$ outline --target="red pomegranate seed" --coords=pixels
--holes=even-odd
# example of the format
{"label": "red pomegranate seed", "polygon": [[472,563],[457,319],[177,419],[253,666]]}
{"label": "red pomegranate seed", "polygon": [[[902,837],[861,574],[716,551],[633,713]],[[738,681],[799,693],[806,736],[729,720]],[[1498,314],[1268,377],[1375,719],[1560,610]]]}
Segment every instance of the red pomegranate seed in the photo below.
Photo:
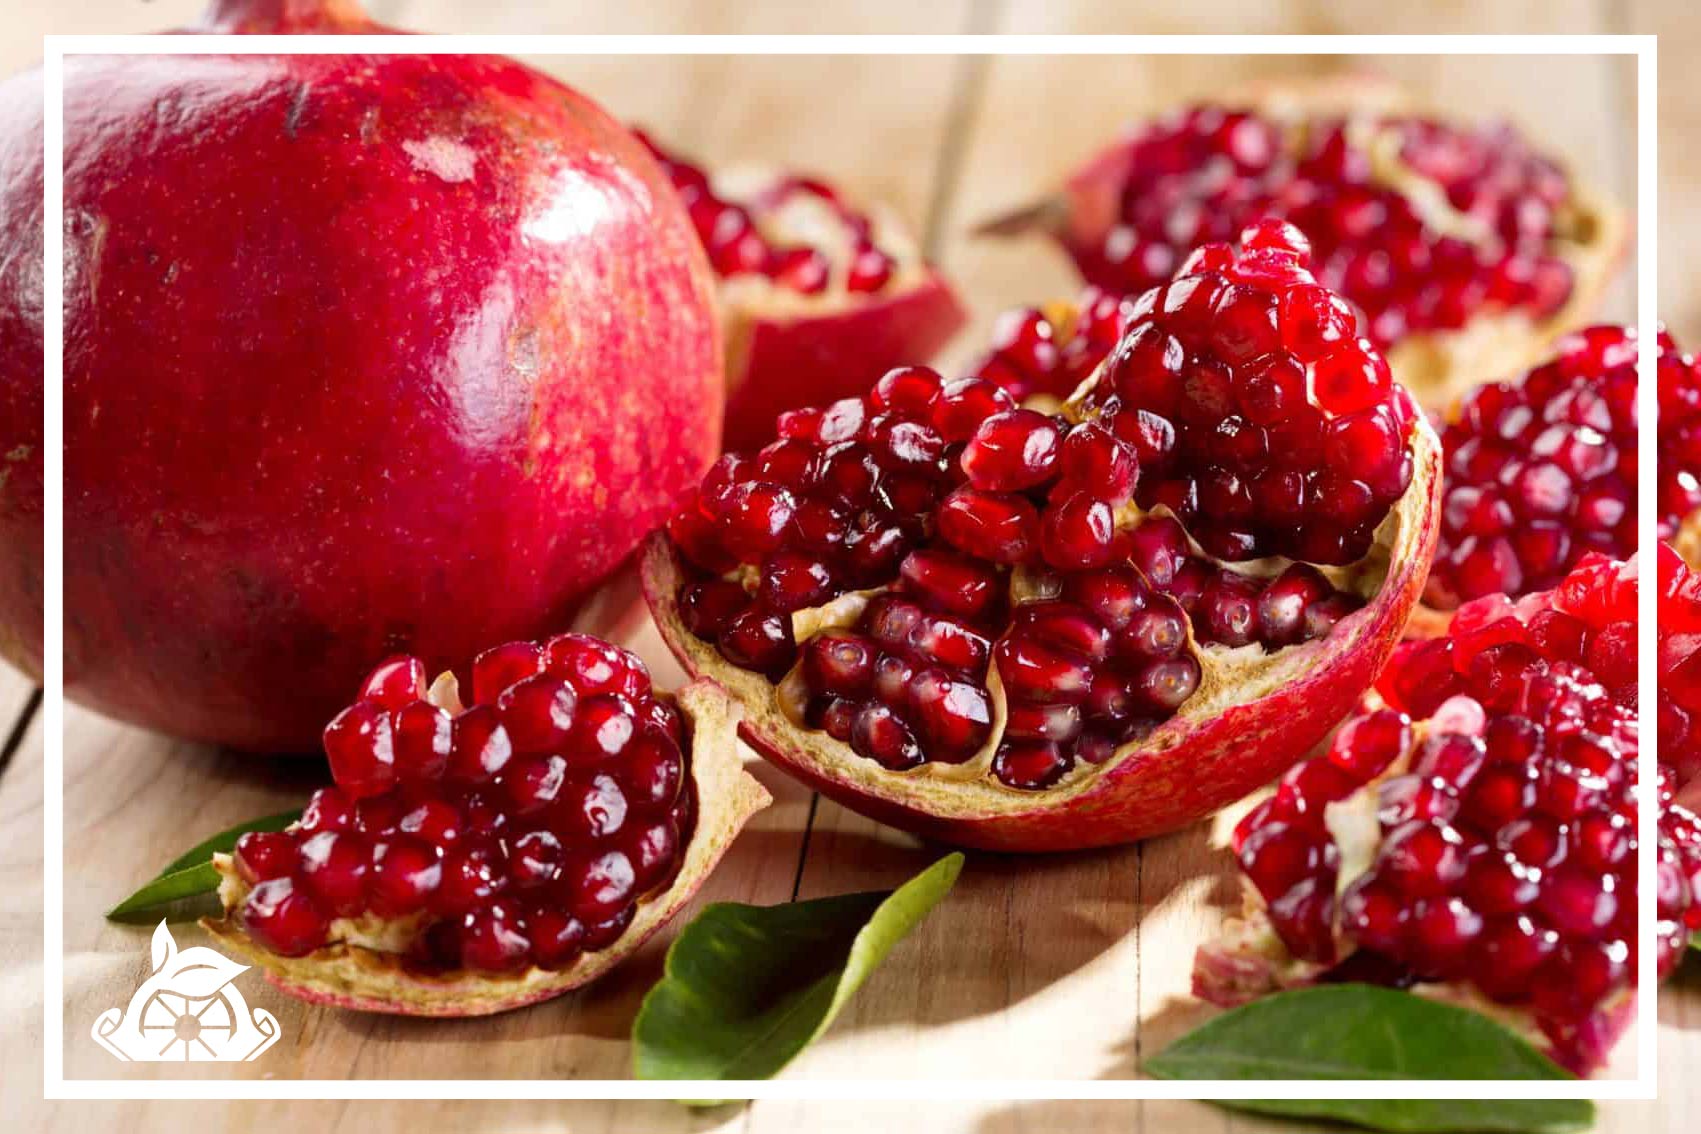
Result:
{"label": "red pomegranate seed", "polygon": [[398,709],[424,696],[426,677],[424,665],[418,658],[404,655],[387,659],[373,670],[362,685],[358,700],[373,702],[386,709]]}
{"label": "red pomegranate seed", "polygon": [[388,790],[395,782],[395,762],[391,724],[388,714],[377,703],[361,701],[344,710],[324,729],[324,745],[333,777],[340,788],[354,798],[376,795]]}
{"label": "red pomegranate seed", "polygon": [[1018,491],[1043,484],[1053,476],[1061,454],[1061,431],[1054,419],[1031,410],[1017,409],[1003,412],[985,420],[978,428],[961,454],[962,469],[974,486],[985,491]]}
{"label": "red pomegranate seed", "polygon": [[467,914],[460,928],[459,940],[462,964],[469,969],[486,972],[509,972],[526,965],[531,949],[519,905],[501,898],[487,906]]}
{"label": "red pomegranate seed", "polygon": [[573,728],[577,699],[574,689],[565,681],[551,674],[540,674],[525,679],[507,688],[496,700],[496,713],[516,752],[522,754],[545,753],[564,745]]}
{"label": "red pomegranate seed", "polygon": [[310,898],[298,890],[291,878],[281,877],[260,882],[246,895],[241,908],[241,917],[248,932],[268,950],[285,957],[302,957],[325,943],[328,926],[327,919]]}
{"label": "red pomegranate seed", "polygon": [[506,689],[524,679],[540,673],[543,665],[542,650],[533,642],[512,642],[484,651],[475,659],[473,667],[473,698],[476,703],[490,703],[495,701]]}
{"label": "red pomegranate seed", "polygon": [[233,849],[233,861],[241,877],[251,885],[269,879],[289,876],[296,867],[297,853],[295,840],[289,835],[279,832],[258,832],[250,831],[239,836]]}
{"label": "red pomegranate seed", "polygon": [[353,916],[364,908],[366,901],[366,886],[371,850],[358,835],[325,831],[310,836],[300,844],[300,865],[302,886],[321,910],[338,917]]}
{"label": "red pomegranate seed", "polygon": [[444,776],[453,748],[453,718],[443,709],[424,701],[416,701],[395,712],[392,726],[395,773],[398,780],[405,784],[420,784],[434,781]]}

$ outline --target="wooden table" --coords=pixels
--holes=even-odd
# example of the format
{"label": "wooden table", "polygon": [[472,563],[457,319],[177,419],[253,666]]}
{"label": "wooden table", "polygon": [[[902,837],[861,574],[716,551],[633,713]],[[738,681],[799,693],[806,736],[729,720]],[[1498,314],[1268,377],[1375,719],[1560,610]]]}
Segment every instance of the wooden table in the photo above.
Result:
{"label": "wooden table", "polygon": [[[999,309],[1074,290],[1068,264],[1040,242],[996,243],[969,237],[975,221],[1031,197],[1131,118],[1248,76],[1368,66],[1367,60],[1279,58],[703,58],[683,59],[554,58],[536,61],[677,145],[722,161],[779,161],[823,171],[856,195],[888,201],[915,225],[973,304],[974,323],[945,361],[965,364]],[[1123,850],[1035,859],[973,855],[956,891],[867,985],[830,1033],[786,1073],[797,1077],[896,1076],[1120,1078],[1205,1014],[1185,994],[1193,949],[1216,925],[1235,888],[1204,827]],[[301,801],[320,770],[260,765],[148,734],[72,708],[65,727],[66,1072],[69,1076],[176,1075],[180,1068],[115,1064],[87,1039],[96,1013],[126,1000],[146,967],[146,931],[106,924],[99,912],[203,833]],[[1374,3],[1174,5],[955,0],[924,6],[892,0],[803,11],[785,3],[555,3],[538,13],[517,0],[394,0],[370,4],[375,16],[419,29],[466,31],[1624,31],[1671,21],[1665,51],[1701,48],[1701,26],[1677,27],[1660,4],[1569,0],[1455,6],[1428,25]],[[148,1130],[290,1127],[647,1129],[1020,1131],[1027,1130],[1293,1130],[1191,1102],[767,1105],[694,1115],[669,1104],[59,1104],[43,1117],[51,1128]],[[658,943],[593,988],[527,1011],[475,1022],[413,1022],[305,1008],[249,981],[250,995],[282,1019],[285,1039],[258,1064],[198,1069],[198,1073],[306,1077],[614,1077],[629,1073],[628,1024],[661,959]],[[1406,59],[1376,62],[1443,108],[1508,114],[1625,200],[1633,197],[1633,69],[1624,61],[1583,59]],[[761,765],[776,801],[736,843],[703,897],[769,903],[895,884],[939,852],[825,802]],[[0,785],[0,988],[8,1011],[4,1072],[11,1099],[31,1096],[39,1079],[42,742],[35,697],[23,677],[0,668],[0,736],[12,731]],[[1701,342],[1701,294],[1685,286],[1701,230],[1679,222],[1701,199],[1701,157],[1682,146],[1682,129],[1701,130],[1701,99],[1686,91],[1680,62],[1668,55],[1662,111],[1663,309],[1679,333]],[[1600,1131],[1675,1130],[1701,1107],[1701,982],[1691,978],[1661,995],[1663,1105],[1603,1105]],[[198,0],[90,0],[65,13],[49,0],[25,0],[23,28],[0,48],[5,71],[28,63],[35,31],[141,31],[187,20]],[[679,673],[647,628],[631,641],[667,685]],[[1603,315],[1628,319],[1632,289],[1621,281]]]}

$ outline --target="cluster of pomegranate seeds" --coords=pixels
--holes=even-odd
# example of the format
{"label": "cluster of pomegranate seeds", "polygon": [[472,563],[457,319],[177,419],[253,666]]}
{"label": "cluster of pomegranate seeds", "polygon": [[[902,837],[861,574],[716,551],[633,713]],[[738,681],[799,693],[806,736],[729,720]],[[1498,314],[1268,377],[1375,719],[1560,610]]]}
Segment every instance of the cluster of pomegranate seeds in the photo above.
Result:
{"label": "cluster of pomegranate seeds", "polygon": [[[781,415],[777,440],[754,454],[727,454],[711,469],[697,497],[668,524],[671,538],[693,573],[677,595],[682,624],[732,663],[783,685],[797,717],[889,770],[968,762],[986,753],[994,719],[988,665],[995,665],[1009,714],[990,761],[993,777],[1010,788],[1038,790],[1055,784],[1080,762],[1097,763],[1174,715],[1200,685],[1199,645],[1275,650],[1320,638],[1364,602],[1304,562],[1267,576],[1235,569],[1199,553],[1181,520],[1131,508],[1145,490],[1148,454],[1175,473],[1192,448],[1151,449],[1154,415],[1115,394],[1099,402],[1086,422],[1019,406],[1012,387],[1035,395],[1046,388],[1003,374],[946,382],[928,368],[904,368],[887,373],[867,396]],[[1248,251],[1204,250],[1237,280],[1304,272],[1302,239],[1288,225],[1250,229]],[[1408,403],[1392,401],[1383,367],[1374,404],[1335,421],[1387,423],[1395,473],[1384,485],[1402,492],[1410,476]],[[1109,339],[1140,313],[1140,301],[1091,301],[1060,347],[1061,365],[1093,366],[1068,343]],[[864,589],[878,592],[845,624],[796,642],[792,615]],[[1224,277],[1224,342],[1234,341],[1244,305],[1277,304],[1274,294]],[[1342,555],[1349,543],[1335,508],[1326,534],[1304,542]],[[1346,337],[1331,345],[1373,370],[1374,352]],[[1358,438],[1343,459],[1372,463],[1383,456]],[[1355,533],[1382,520],[1367,513],[1347,517]],[[1220,511],[1175,511],[1207,525]],[[1299,396],[1321,431],[1326,415]],[[1193,364],[1215,365],[1196,344]],[[1197,276],[1174,285],[1216,286]],[[1249,557],[1267,550],[1236,543]]]}
{"label": "cluster of pomegranate seeds", "polygon": [[336,785],[317,791],[299,822],[284,833],[246,833],[235,846],[234,865],[251,888],[239,911],[252,938],[279,955],[300,956],[328,943],[336,919],[419,920],[409,961],[434,968],[502,972],[533,966],[557,970],[616,941],[631,922],[638,901],[675,873],[692,830],[696,802],[689,778],[684,720],[671,703],[654,695],[647,668],[630,652],[584,634],[565,634],[542,643],[516,642],[486,651],[473,664],[471,706],[455,715],[426,699],[425,669],[417,657],[395,657],[372,671],[357,700],[326,728],[323,741]]}
{"label": "cluster of pomegranate seeds", "polygon": [[1087,287],[1066,312],[1031,307],[1003,312],[994,325],[991,348],[973,371],[979,376],[993,382],[1024,404],[1039,398],[1066,399],[1103,361],[1120,340],[1133,310],[1132,299],[1095,287]]}
{"label": "cluster of pomegranate seeds", "polygon": [[1672,767],[1679,789],[1701,781],[1701,575],[1684,563],[1669,545],[1659,547],[1659,576],[1658,617],[1659,629],[1657,730],[1661,762]]}
{"label": "cluster of pomegranate seeds", "polygon": [[1554,358],[1515,381],[1480,386],[1470,394],[1442,437],[1447,462],[1441,538],[1425,598],[1429,605],[1444,610],[1489,594],[1517,595],[1550,589],[1591,551],[1622,559],[1636,551],[1637,410],[1636,341],[1634,329],[1600,325],[1562,339]]}
{"label": "cluster of pomegranate seeds", "polygon": [[[1225,239],[1259,217],[1279,216],[1311,236],[1319,280],[1364,311],[1368,338],[1385,348],[1413,332],[1459,328],[1484,308],[1515,308],[1541,318],[1557,311],[1572,292],[1572,271],[1553,249],[1571,193],[1563,171],[1505,125],[1462,126],[1409,117],[1353,122],[1323,118],[1288,121],[1212,106],[1197,106],[1147,126],[1130,144],[1118,222],[1098,247],[1074,249],[1081,271],[1092,284],[1134,294],[1167,280],[1191,249]],[[1421,207],[1401,179],[1419,178],[1436,201]],[[1399,170],[1388,168],[1397,152]]]}
{"label": "cluster of pomegranate seeds", "polygon": [[[1593,555],[1555,589],[1514,603],[1500,595],[1461,607],[1446,637],[1403,646],[1378,685],[1389,707],[1357,717],[1340,730],[1326,754],[1296,766],[1235,831],[1234,844],[1242,869],[1265,901],[1272,926],[1295,957],[1331,965],[1341,938],[1373,958],[1387,979],[1469,983],[1493,1001],[1529,1007],[1562,1058],[1589,1063],[1590,1020],[1635,982],[1638,723],[1635,708],[1636,582],[1634,568]],[[1689,935],[1701,926],[1701,820],[1671,800],[1673,776],[1662,767],[1658,911],[1660,976],[1675,968]],[[1324,819],[1326,807],[1374,791],[1380,837],[1373,862],[1335,898],[1343,855]]]}
{"label": "cluster of pomegranate seeds", "polygon": [[1674,537],[1685,519],[1701,512],[1701,360],[1680,350],[1670,334],[1661,330],[1658,369],[1658,444],[1659,538],[1665,541]]}
{"label": "cluster of pomegranate seeds", "polygon": [[[740,202],[718,197],[705,170],[663,150],[651,137],[638,132],[685,202],[690,217],[717,275],[725,277],[754,274],[764,276],[786,290],[812,295],[827,291],[837,270],[842,272],[844,290],[854,294],[880,292],[892,278],[897,265],[876,243],[871,218],[847,205],[831,187],[814,178],[782,176],[755,198]],[[807,197],[838,220],[849,252],[841,269],[825,250],[802,243],[775,239],[771,233],[776,216],[792,202]]]}
{"label": "cluster of pomegranate seeds", "polygon": [[1414,475],[1409,440],[1417,411],[1404,389],[1395,385],[1380,351],[1358,335],[1355,315],[1340,297],[1315,282],[1306,238],[1292,225],[1266,219],[1241,232],[1241,248],[1209,243],[1185,258],[1174,281],[1140,294],[1127,313],[1125,331],[1084,404],[1103,426],[1135,448],[1142,472],[1137,497],[1142,508],[1168,507],[1211,557],[1232,562],[1278,555],[1315,564],[1346,564],[1365,556],[1377,528]]}

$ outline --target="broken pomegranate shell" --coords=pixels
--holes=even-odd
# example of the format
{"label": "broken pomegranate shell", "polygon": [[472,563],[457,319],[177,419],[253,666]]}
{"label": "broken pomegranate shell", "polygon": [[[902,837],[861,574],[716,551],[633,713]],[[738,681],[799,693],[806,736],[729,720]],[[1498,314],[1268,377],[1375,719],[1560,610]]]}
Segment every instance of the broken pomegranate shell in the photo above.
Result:
{"label": "broken pomegranate shell", "polygon": [[1426,406],[1444,406],[1476,381],[1529,368],[1552,339],[1586,319],[1628,243],[1625,213],[1576,183],[1565,170],[1506,125],[1446,122],[1415,112],[1396,85],[1369,75],[1255,84],[1145,124],[1089,161],[1049,200],[987,225],[987,231],[1008,234],[1042,228],[1060,242],[1087,281],[1113,292],[1135,294],[1166,279],[1194,246],[1228,237],[1259,216],[1278,215],[1305,230],[1315,246],[1317,278],[1363,311],[1367,335],[1386,351],[1395,375]]}
{"label": "broken pomegranate shell", "polygon": [[215,855],[225,916],[202,924],[219,941],[260,967],[280,989],[310,1001],[366,1011],[429,1016],[479,1016],[531,1004],[583,986],[629,955],[684,906],[750,816],[770,802],[767,792],[743,770],[736,737],[737,707],[713,681],[692,681],[675,698],[652,691],[648,671],[635,655],[586,634],[565,634],[541,643],[513,642],[482,653],[472,668],[473,705],[463,707],[456,678],[447,673],[427,690],[419,658],[394,657],[372,671],[357,701],[327,725],[323,740],[336,785],[317,792],[300,820],[283,832],[244,834],[231,855]]}
{"label": "broken pomegranate shell", "polygon": [[1439,443],[1371,344],[1353,337],[1305,266],[1304,238],[1290,225],[1251,225],[1242,251],[1223,244],[1198,250],[1173,282],[1130,301],[1112,354],[1055,414],[1021,406],[1000,382],[976,377],[947,383],[925,367],[889,371],[868,395],[781,415],[778,440],[755,452],[723,455],[689,506],[646,549],[644,589],[664,638],[691,673],[716,677],[745,707],[743,735],[768,758],[850,808],[942,841],[1003,850],[1057,850],[1130,841],[1185,825],[1277,776],[1351,710],[1388,657],[1416,602],[1434,549]]}
{"label": "broken pomegranate shell", "polygon": [[949,282],[927,261],[911,236],[888,210],[855,206],[824,180],[790,173],[751,169],[708,172],[642,135],[685,203],[718,278],[727,386],[725,441],[727,449],[752,448],[772,440],[774,420],[781,411],[865,392],[875,379],[895,365],[930,359],[966,321],[966,314]]}
{"label": "broken pomegranate shell", "polygon": [[1701,564],[1701,363],[1693,354],[1680,350],[1670,334],[1661,330],[1658,372],[1658,533],[1661,540],[1670,542],[1690,564]]}
{"label": "broken pomegranate shell", "polygon": [[[1236,826],[1232,842],[1246,885],[1246,913],[1195,958],[1194,992],[1216,1003],[1235,1004],[1286,986],[1333,980],[1376,981],[1463,1000],[1539,1032],[1555,1060],[1583,1074],[1601,1067],[1632,1014],[1637,952],[1636,823],[1638,730],[1635,692],[1637,571],[1634,565],[1591,555],[1555,588],[1514,601],[1496,595],[1465,604],[1443,637],[1403,645],[1378,683],[1380,699],[1340,729],[1327,752],[1294,767]],[[1657,964],[1662,978],[1674,969],[1701,920],[1701,819],[1672,798],[1676,775],[1661,763]]]}

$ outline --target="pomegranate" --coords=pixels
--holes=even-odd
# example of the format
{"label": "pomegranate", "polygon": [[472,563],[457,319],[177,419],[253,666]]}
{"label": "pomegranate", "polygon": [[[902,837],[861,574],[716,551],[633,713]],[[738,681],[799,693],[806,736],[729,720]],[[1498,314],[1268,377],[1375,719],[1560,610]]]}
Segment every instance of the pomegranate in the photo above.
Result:
{"label": "pomegranate", "polygon": [[[464,664],[481,645],[555,628],[683,499],[719,450],[721,355],[711,276],[686,213],[643,144],[586,98],[540,73],[498,56],[73,57],[66,64],[65,668],[67,692],[86,705],[136,724],[247,749],[303,749],[365,668],[392,651],[415,652],[435,668]],[[0,650],[33,671],[40,665],[41,77],[25,74],[0,88],[0,210],[17,219],[0,238],[0,447],[17,462],[0,483]],[[353,2],[216,0],[201,31],[371,30]]]}
{"label": "pomegranate", "polygon": [[[1687,566],[1670,546],[1662,545],[1659,549],[1659,582],[1658,615],[1659,627],[1657,732],[1659,759],[1674,770],[1679,799],[1701,812],[1701,574]],[[1695,901],[1701,906],[1701,891]]]}
{"label": "pomegranate", "polygon": [[1395,374],[1425,405],[1441,405],[1487,375],[1514,373],[1531,365],[1546,343],[1587,316],[1629,240],[1623,211],[1594,196],[1507,125],[1443,122],[1412,111],[1402,92],[1385,79],[1357,76],[1250,86],[1214,102],[1183,108],[1142,126],[1086,163],[1052,199],[986,226],[991,232],[1010,233],[1042,228],[1054,235],[1090,283],[1131,295],[1162,282],[1195,245],[1225,239],[1254,217],[1276,214],[1300,226],[1314,242],[1317,278],[1362,310],[1367,335],[1387,353]]}
{"label": "pomegranate", "polygon": [[1658,374],[1659,426],[1658,430],[1659,538],[1672,543],[1690,563],[1701,563],[1701,362],[1693,355],[1679,349],[1669,333],[1661,332]]}
{"label": "pomegranate", "polygon": [[775,415],[792,408],[865,392],[880,374],[900,363],[929,359],[962,325],[967,317],[949,282],[930,264],[896,218],[883,210],[864,211],[845,199],[833,186],[815,177],[755,169],[709,172],[642,135],[684,201],[718,279],[728,391],[725,438],[728,448],[754,448],[774,439]]}
{"label": "pomegranate", "polygon": [[368,1011],[435,1016],[482,1015],[533,1003],[590,982],[624,958],[684,905],[750,815],[770,802],[766,791],[742,769],[735,738],[736,707],[712,681],[693,682],[675,698],[655,693],[643,662],[627,651],[584,634],[564,634],[540,643],[518,641],[486,651],[472,665],[472,705],[463,708],[455,677],[446,674],[427,690],[424,663],[414,655],[386,659],[363,682],[358,700],[331,721],[322,738],[336,785],[317,792],[297,823],[281,833],[245,833],[230,856],[217,856],[225,918],[203,924],[214,936],[260,966],[277,987],[305,999]]}
{"label": "pomegranate", "polygon": [[[1621,559],[1636,553],[1637,392],[1635,329],[1599,325],[1561,339],[1554,357],[1516,380],[1480,386],[1464,398],[1442,433],[1446,464],[1440,543],[1424,602],[1435,611],[1451,611],[1468,600],[1498,594],[1514,596],[1552,589],[1590,552]],[[1672,356],[1662,342],[1661,368]]]}
{"label": "pomegranate", "polygon": [[976,376],[948,383],[924,367],[889,371],[867,396],[782,414],[773,444],[720,458],[693,501],[648,548],[644,588],[664,637],[691,672],[716,676],[746,708],[744,735],[769,758],[842,803],[895,825],[958,844],[1013,850],[1063,849],[1128,841],[1183,825],[1239,797],[1287,767],[1351,709],[1387,658],[1417,599],[1435,541],[1439,444],[1372,344],[1354,337],[1339,300],[1312,280],[1302,236],[1290,224],[1258,223],[1244,230],[1242,250],[1215,244],[1196,250],[1173,281],[1130,301],[1112,354],[1056,414],[1020,405],[1001,383]]}
{"label": "pomegranate", "polygon": [[[1514,601],[1494,595],[1464,605],[1445,636],[1403,646],[1376,686],[1381,698],[1339,730],[1327,752],[1298,765],[1234,828],[1233,845],[1246,885],[1248,914],[1196,956],[1195,993],[1218,1003],[1237,1003],[1280,986],[1320,980],[1372,980],[1486,1004],[1539,1032],[1557,1061],[1583,1074],[1601,1066],[1630,1017],[1636,971],[1637,717],[1635,706],[1636,567],[1591,554],[1555,588]],[[1657,963],[1662,978],[1677,965],[1689,935],[1701,926],[1701,818],[1672,799],[1674,771],[1661,765]]]}

